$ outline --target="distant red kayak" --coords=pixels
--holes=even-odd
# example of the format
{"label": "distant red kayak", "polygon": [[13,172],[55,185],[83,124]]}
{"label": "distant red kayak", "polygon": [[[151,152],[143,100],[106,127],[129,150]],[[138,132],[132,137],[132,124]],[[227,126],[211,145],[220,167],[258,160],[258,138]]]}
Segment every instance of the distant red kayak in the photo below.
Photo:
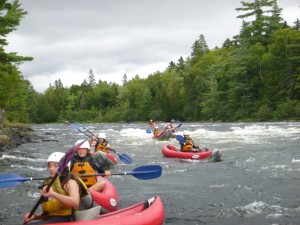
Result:
{"label": "distant red kayak", "polygon": [[169,140],[170,138],[174,138],[174,136],[173,132],[169,129],[163,131],[158,135],[153,137],[154,139],[161,140]]}
{"label": "distant red kayak", "polygon": [[221,157],[221,153],[220,150],[211,150],[199,152],[184,152],[177,150],[177,147],[172,145],[170,145],[164,144],[162,148],[162,154],[166,157],[175,158],[186,159],[197,160],[208,159],[212,161],[220,161]]}

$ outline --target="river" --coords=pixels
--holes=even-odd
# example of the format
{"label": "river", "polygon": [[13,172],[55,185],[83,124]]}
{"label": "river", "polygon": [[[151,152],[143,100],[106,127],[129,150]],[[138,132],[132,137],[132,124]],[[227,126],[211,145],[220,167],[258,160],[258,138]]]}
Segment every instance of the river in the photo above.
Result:
{"label": "river", "polygon": [[[118,152],[127,154],[133,158],[133,164],[129,165],[121,163],[116,165],[112,172],[125,171],[130,171],[139,166],[153,164],[158,164],[162,166],[163,172],[161,177],[150,180],[140,180],[132,176],[110,176],[110,180],[116,187],[119,193],[120,208],[122,208],[155,196],[161,196],[165,209],[165,224],[186,225],[216,224],[222,225],[285,224],[300,224],[300,122],[282,122],[278,123],[184,123],[177,131],[189,130],[194,141],[198,145],[212,149],[219,149],[222,153],[222,162],[201,161],[193,162],[182,161],[177,159],[163,157],[161,150],[163,144],[169,143],[177,146],[176,138],[168,141],[154,141],[151,134],[146,133],[146,129],[150,129],[147,124],[139,123],[124,123],[84,124],[84,126],[94,133],[105,132],[110,145],[115,148]],[[61,151],[65,152],[71,148],[77,140],[86,138],[83,134],[77,132],[65,125],[49,125],[31,125],[35,132],[42,138],[30,143],[24,144],[16,148],[0,152],[0,174],[9,173],[17,174],[23,177],[44,177],[48,175],[46,168],[46,160],[49,154],[55,151]],[[22,224],[23,213],[30,211],[39,197],[39,181],[30,181],[19,186],[0,189],[0,224]],[[158,126],[163,129],[165,123]]]}

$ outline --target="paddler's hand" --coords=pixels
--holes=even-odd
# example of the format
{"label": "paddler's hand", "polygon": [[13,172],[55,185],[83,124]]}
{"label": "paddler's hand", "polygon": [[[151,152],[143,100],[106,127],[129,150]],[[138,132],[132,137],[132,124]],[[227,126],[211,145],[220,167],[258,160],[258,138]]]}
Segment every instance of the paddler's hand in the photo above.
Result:
{"label": "paddler's hand", "polygon": [[31,221],[36,219],[37,217],[34,213],[29,219],[28,217],[30,213],[26,213],[25,215],[24,213],[23,222],[25,224],[26,224]]}
{"label": "paddler's hand", "polygon": [[110,170],[105,170],[105,177],[107,177],[111,176],[111,174]]}
{"label": "paddler's hand", "polygon": [[47,186],[44,186],[41,191],[41,194],[45,197],[53,197],[53,193],[54,193],[52,189],[52,188],[51,186],[48,192],[46,192]]}

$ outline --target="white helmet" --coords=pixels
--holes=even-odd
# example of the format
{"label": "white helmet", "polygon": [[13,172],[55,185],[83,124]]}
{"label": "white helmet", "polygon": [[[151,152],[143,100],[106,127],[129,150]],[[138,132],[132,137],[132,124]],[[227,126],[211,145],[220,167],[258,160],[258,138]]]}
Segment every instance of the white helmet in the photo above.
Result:
{"label": "white helmet", "polygon": [[82,148],[90,149],[90,143],[89,142],[82,139],[77,141],[76,140],[75,146],[79,144],[80,143],[81,143],[83,144],[79,147]]}
{"label": "white helmet", "polygon": [[61,152],[55,152],[51,154],[50,155],[47,160],[47,164],[49,162],[58,162],[64,157],[65,153]]}
{"label": "white helmet", "polygon": [[99,133],[98,136],[98,138],[101,138],[106,139],[106,137],[105,133]]}
{"label": "white helmet", "polygon": [[188,130],[184,130],[183,135],[185,136],[186,135],[190,135],[190,132]]}
{"label": "white helmet", "polygon": [[158,129],[158,126],[155,126],[155,129]]}

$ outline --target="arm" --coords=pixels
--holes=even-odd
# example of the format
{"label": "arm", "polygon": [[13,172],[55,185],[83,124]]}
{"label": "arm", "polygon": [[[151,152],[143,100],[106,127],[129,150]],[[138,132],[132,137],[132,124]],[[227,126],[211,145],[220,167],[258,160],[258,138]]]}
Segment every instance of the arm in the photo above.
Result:
{"label": "arm", "polygon": [[98,154],[96,155],[95,153],[94,157],[89,160],[90,165],[92,165],[93,169],[99,173],[105,173],[104,167],[105,166],[101,164],[99,159],[99,162],[97,159],[98,155],[99,155],[100,158],[101,156],[102,155]]}

